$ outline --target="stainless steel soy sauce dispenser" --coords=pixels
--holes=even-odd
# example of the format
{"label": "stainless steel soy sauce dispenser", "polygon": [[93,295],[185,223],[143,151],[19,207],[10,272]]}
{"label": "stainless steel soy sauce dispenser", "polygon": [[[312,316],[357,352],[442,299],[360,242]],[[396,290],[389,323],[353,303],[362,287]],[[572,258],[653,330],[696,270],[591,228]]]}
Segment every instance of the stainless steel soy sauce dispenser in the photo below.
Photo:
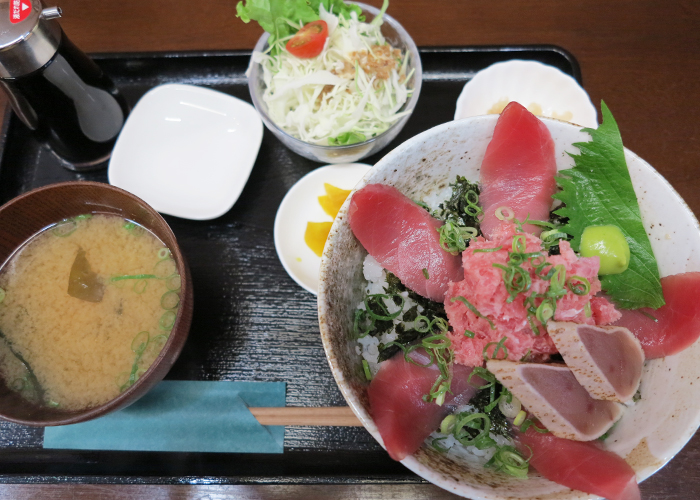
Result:
{"label": "stainless steel soy sauce dispenser", "polygon": [[62,14],[58,7],[44,8],[40,0],[0,0],[0,85],[6,92],[14,110],[25,125],[61,159],[64,166],[72,170],[87,170],[99,166],[109,158],[114,144],[128,114],[127,102],[103,71],[68,39],[56,20]]}

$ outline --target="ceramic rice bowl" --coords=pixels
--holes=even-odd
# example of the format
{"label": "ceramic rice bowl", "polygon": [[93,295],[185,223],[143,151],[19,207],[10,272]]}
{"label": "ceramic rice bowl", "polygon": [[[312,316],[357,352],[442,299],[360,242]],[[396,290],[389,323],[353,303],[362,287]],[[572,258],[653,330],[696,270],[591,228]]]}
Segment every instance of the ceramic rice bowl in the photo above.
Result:
{"label": "ceramic rice bowl", "polygon": [[[627,459],[641,482],[666,464],[688,441],[700,424],[700,384],[692,384],[700,375],[700,342],[681,353],[646,363],[641,384],[642,399],[628,410],[603,445]],[[364,282],[362,264],[366,251],[354,237],[347,220],[347,200],[334,223],[322,258],[318,302],[321,334],[326,354],[336,381],[346,400],[366,428],[379,443],[383,442],[371,415],[366,389],[369,384],[365,378],[352,332],[354,311],[363,294]],[[412,199],[445,199],[457,175],[462,175],[473,181],[478,180],[480,166],[498,116],[492,115],[469,118],[437,126],[407,141],[388,154],[365,176],[356,189],[370,183],[391,184]],[[625,155],[640,206],[642,218],[658,262],[661,276],[700,270],[700,227],[692,212],[670,184],[646,162],[626,149]],[[404,459],[402,463],[421,477],[456,494],[476,499],[532,498],[554,500],[598,498],[552,483],[531,470],[529,480],[521,480],[483,468],[479,457],[466,458],[438,452],[424,443],[415,454]],[[572,143],[589,141],[590,137],[575,125],[551,119],[543,119],[555,142],[558,170],[573,167],[573,161],[566,152],[579,153]]]}

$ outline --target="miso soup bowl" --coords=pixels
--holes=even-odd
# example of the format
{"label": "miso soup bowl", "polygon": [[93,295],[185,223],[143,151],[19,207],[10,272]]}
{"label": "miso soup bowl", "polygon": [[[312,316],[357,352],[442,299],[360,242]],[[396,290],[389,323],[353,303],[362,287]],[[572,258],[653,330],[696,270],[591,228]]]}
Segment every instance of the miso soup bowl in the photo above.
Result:
{"label": "miso soup bowl", "polygon": [[[628,410],[604,443],[604,447],[624,457],[636,472],[640,482],[664,466],[686,443],[700,425],[700,384],[695,383],[700,377],[700,343],[676,355],[648,361],[645,365],[641,387],[642,399]],[[373,419],[367,395],[367,383],[353,336],[353,313],[362,296],[364,284],[362,265],[366,252],[354,236],[348,224],[347,211],[352,193],[336,217],[322,258],[318,301],[320,328],[325,351],[334,377],[347,402],[366,428],[383,447],[383,442]],[[485,150],[492,136],[498,115],[469,118],[440,125],[408,140],[381,159],[359,183],[356,190],[372,182],[392,185],[412,199],[445,199],[457,174],[477,182]],[[661,276],[700,270],[700,228],[694,215],[672,186],[650,165],[626,149],[625,156],[640,206],[642,218],[657,259]],[[521,480],[484,468],[478,457],[467,458],[441,453],[425,442],[418,451],[402,461],[405,466],[427,480],[453,493],[474,499],[533,499],[564,500],[598,498],[594,495],[568,489],[545,479],[531,469],[528,480]],[[555,142],[558,170],[573,167],[573,160],[566,152],[579,153],[572,143],[589,141],[590,137],[577,126],[552,119],[543,119]]]}
{"label": "miso soup bowl", "polygon": [[179,355],[187,338],[191,322],[193,300],[192,285],[188,267],[173,233],[164,219],[152,208],[142,200],[126,191],[107,184],[92,182],[66,182],[36,189],[19,196],[0,207],[0,263],[4,263],[25,241],[46,227],[64,219],[87,213],[113,214],[133,221],[150,230],[168,247],[181,275],[181,296],[175,322],[168,339],[157,358],[143,375],[129,388],[113,399],[99,406],[75,411],[69,411],[35,405],[8,388],[8,381],[0,379],[0,417],[16,423],[35,426],[51,426],[71,424],[89,420],[130,405],[163,379]]}

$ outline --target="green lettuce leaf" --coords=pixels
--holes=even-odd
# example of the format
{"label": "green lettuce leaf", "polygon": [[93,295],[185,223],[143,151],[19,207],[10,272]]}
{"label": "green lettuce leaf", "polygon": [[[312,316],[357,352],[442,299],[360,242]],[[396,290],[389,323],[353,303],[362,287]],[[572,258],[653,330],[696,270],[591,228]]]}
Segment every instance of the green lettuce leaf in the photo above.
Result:
{"label": "green lettuce leaf", "polygon": [[248,23],[252,20],[257,21],[262,28],[271,35],[269,42],[270,46],[275,40],[288,37],[297,32],[299,23],[304,25],[308,23],[319,19],[320,4],[323,4],[326,10],[340,16],[349,18],[351,10],[357,12],[359,19],[364,20],[359,6],[346,4],[341,0],[243,0],[238,2],[236,7],[237,15],[243,22]]}
{"label": "green lettuce leaf", "polygon": [[347,145],[359,143],[364,141],[367,139],[365,135],[361,133],[357,132],[346,132],[335,137],[328,137],[328,145]]}
{"label": "green lettuce leaf", "polygon": [[641,219],[639,207],[624,156],[624,151],[618,127],[608,107],[602,101],[601,106],[603,122],[597,129],[582,129],[593,137],[591,142],[573,144],[580,150],[580,155],[571,155],[575,162],[575,167],[560,172],[556,179],[562,190],[553,196],[566,204],[554,213],[568,219],[568,223],[561,229],[573,237],[571,243],[573,250],[578,251],[583,230],[590,225],[616,225],[621,229],[630,247],[630,261],[628,269],[620,274],[602,276],[601,281],[602,287],[619,308],[634,309],[643,307],[658,308],[664,304],[657,263]]}

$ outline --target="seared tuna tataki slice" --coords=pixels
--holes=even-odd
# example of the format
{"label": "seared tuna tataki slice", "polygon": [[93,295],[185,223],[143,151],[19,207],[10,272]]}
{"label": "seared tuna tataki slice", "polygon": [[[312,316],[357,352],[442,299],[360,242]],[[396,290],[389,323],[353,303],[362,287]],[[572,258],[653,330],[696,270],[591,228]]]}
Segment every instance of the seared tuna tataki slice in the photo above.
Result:
{"label": "seared tuna tataki slice", "polygon": [[569,368],[562,364],[546,364],[526,363],[497,360],[488,360],[487,369],[520,400],[523,406],[538,418],[545,427],[555,436],[580,441],[591,441],[601,436],[622,416],[623,406],[610,401],[595,400],[576,379]]}
{"label": "seared tuna tataki slice", "polygon": [[611,326],[596,326],[563,322],[550,321],[547,326],[548,332],[568,366],[578,381],[594,399],[624,402],[631,400],[638,388],[641,380],[644,356],[640,342],[627,328]]}

